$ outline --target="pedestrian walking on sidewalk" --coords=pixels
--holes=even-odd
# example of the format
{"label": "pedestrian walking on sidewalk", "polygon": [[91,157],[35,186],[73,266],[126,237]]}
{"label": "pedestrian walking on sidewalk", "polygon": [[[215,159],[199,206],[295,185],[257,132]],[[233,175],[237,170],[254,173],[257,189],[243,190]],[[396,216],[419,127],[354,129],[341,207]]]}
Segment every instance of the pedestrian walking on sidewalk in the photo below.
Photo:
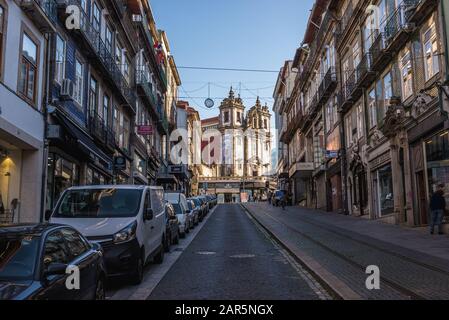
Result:
{"label": "pedestrian walking on sidewalk", "polygon": [[431,198],[430,204],[431,216],[431,233],[433,236],[434,232],[435,226],[437,226],[439,230],[439,234],[442,235],[443,233],[443,220],[446,208],[446,202],[444,197],[445,191],[444,193],[445,184],[439,184],[436,190],[433,194]]}

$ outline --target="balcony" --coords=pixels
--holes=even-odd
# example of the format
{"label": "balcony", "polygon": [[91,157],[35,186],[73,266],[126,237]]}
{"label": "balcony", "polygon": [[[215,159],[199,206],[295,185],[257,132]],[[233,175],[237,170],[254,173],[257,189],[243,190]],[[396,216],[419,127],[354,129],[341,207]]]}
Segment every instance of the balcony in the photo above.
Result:
{"label": "balcony", "polygon": [[410,23],[414,23],[418,25],[422,24],[425,19],[429,16],[429,14],[433,12],[437,6],[439,1],[437,0],[405,0],[404,2],[408,4],[409,11],[408,16],[408,20]]}
{"label": "balcony", "polygon": [[336,40],[336,47],[338,48],[343,41],[345,37],[348,30],[348,25],[349,27],[350,22],[354,15],[354,8],[352,2],[353,1],[350,1],[347,8],[343,14],[338,25],[338,28]]}
{"label": "balcony", "polygon": [[343,85],[342,87],[342,91],[340,92],[339,99],[340,111],[345,112],[355,101],[355,100],[352,95],[356,86],[355,69],[348,77],[346,81]]}
{"label": "balcony", "polygon": [[[362,58],[362,59],[359,64],[356,68],[355,73],[355,78],[356,84],[355,89],[357,89],[364,90],[362,89],[368,86],[375,80],[376,76],[376,72],[373,71],[372,66],[372,61],[373,59],[371,54],[367,52]],[[356,95],[355,99],[358,99],[359,96]]]}
{"label": "balcony", "polygon": [[384,27],[384,34],[386,46],[387,51],[395,52],[400,50],[405,44],[408,40],[410,34],[414,32],[416,28],[416,24],[410,21],[410,17],[411,17],[414,11],[419,0],[406,0],[401,4],[400,4],[394,13],[389,16],[386,20]]}
{"label": "balcony", "polygon": [[[147,44],[149,51],[151,51],[155,57],[155,59],[157,55],[154,46],[154,42],[153,37],[149,29],[148,23],[148,19],[145,13],[142,14],[142,18],[141,20],[136,22],[138,26],[143,32],[143,33],[147,39],[147,41],[143,41]],[[161,84],[163,84],[164,89],[167,89],[167,82],[168,82],[166,73],[162,66],[162,65],[159,64],[158,68],[158,72],[161,82]]]}
{"label": "balcony", "polygon": [[26,14],[36,25],[40,31],[45,32],[56,32],[55,25],[57,21],[57,4],[55,0],[20,0],[20,6]]}
{"label": "balcony", "polygon": [[158,126],[160,130],[167,134],[169,133],[169,126],[168,121],[165,110],[164,109],[160,103],[158,106],[158,113],[159,117]]}
{"label": "balcony", "polygon": [[111,150],[115,150],[116,146],[116,137],[115,133],[110,126],[106,125],[106,124],[102,117],[94,111],[90,111],[88,118],[88,127],[91,133],[95,139],[103,144]]}
{"label": "balcony", "polygon": [[[119,65],[116,64],[114,56],[109,50],[102,39],[99,32],[94,27],[91,23],[87,14],[81,8],[80,12],[80,29],[74,29],[75,34],[79,36],[83,42],[87,54],[93,59],[92,62],[102,69],[107,77],[104,78],[109,81],[111,85],[116,87],[117,91],[121,94],[123,99],[135,114],[136,96],[131,83],[124,76]],[[62,21],[64,21],[66,15],[65,6],[59,6]],[[64,3],[67,5],[76,5],[81,7],[78,0],[68,0]]]}
{"label": "balcony", "polygon": [[153,90],[153,85],[149,80],[147,72],[140,70],[139,69],[136,73],[136,80],[137,88],[142,95],[148,101],[152,108],[151,109],[153,116],[159,116],[158,110],[157,107],[157,99]]}
{"label": "balcony", "polygon": [[318,103],[321,105],[325,104],[329,98],[331,96],[337,85],[337,75],[335,71],[335,67],[330,67],[328,70],[321,83],[318,90]]}
{"label": "balcony", "polygon": [[391,54],[386,50],[385,35],[377,30],[376,29],[373,43],[369,49],[369,53],[371,56],[371,68],[374,72],[378,72],[382,71],[391,60]]}

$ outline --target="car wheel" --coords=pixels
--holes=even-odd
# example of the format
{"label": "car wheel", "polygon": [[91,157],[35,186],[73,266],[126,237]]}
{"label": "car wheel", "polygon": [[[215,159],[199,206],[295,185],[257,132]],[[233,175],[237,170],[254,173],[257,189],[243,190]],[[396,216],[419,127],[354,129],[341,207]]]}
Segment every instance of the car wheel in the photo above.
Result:
{"label": "car wheel", "polygon": [[164,251],[167,253],[171,252],[170,251],[171,240],[171,236],[165,236],[164,245]]}
{"label": "car wheel", "polygon": [[155,256],[153,260],[155,264],[162,264],[164,260],[164,255],[165,251],[163,245],[164,247],[164,241],[162,241],[160,250],[156,256]]}
{"label": "car wheel", "polygon": [[105,285],[104,278],[101,276],[100,276],[97,282],[95,292],[95,300],[105,300],[106,295],[105,292]]}
{"label": "car wheel", "polygon": [[139,257],[135,267],[136,268],[134,273],[132,277],[132,282],[134,285],[138,285],[141,284],[143,280],[144,268],[143,254],[141,254],[140,257]]}
{"label": "car wheel", "polygon": [[180,244],[179,243],[179,240],[180,236],[179,229],[178,231],[175,238],[173,243],[176,245]]}

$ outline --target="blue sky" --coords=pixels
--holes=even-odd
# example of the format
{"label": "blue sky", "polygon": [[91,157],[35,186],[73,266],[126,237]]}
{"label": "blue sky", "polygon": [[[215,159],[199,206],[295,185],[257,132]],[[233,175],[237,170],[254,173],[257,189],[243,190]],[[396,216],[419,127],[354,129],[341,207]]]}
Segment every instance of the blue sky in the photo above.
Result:
{"label": "blue sky", "polygon": [[[292,59],[296,49],[301,43],[313,0],[150,0],[157,27],[166,31],[169,39],[171,50],[178,66],[188,66],[274,70],[279,70],[286,59]],[[190,102],[191,106],[199,111],[202,119],[218,115],[220,101],[228,95],[230,85],[234,86],[236,93],[240,93],[248,110],[254,104],[257,95],[260,95],[262,103],[267,103],[271,107],[273,103],[272,95],[277,77],[277,73],[255,73],[206,71],[179,69],[183,84],[178,92],[181,98]],[[204,105],[204,101],[209,95],[210,86],[210,97],[215,98],[215,107],[209,110]]]}

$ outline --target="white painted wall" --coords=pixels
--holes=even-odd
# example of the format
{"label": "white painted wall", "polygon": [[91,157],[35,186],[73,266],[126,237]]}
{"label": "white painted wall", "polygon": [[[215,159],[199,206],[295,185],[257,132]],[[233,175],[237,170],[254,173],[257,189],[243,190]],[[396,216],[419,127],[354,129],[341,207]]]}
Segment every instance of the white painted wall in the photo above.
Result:
{"label": "white painted wall", "polygon": [[[1,112],[0,116],[13,125],[29,134],[36,139],[42,141],[44,133],[44,120],[42,116],[38,111],[42,109],[42,92],[44,81],[44,61],[45,57],[44,50],[45,44],[44,37],[14,1],[8,0],[8,11],[7,28],[6,45],[4,67],[4,84],[0,86],[0,104]],[[22,22],[27,26],[40,41],[40,55],[37,91],[37,110],[28,104],[17,95],[17,86],[19,67],[20,33]]]}

